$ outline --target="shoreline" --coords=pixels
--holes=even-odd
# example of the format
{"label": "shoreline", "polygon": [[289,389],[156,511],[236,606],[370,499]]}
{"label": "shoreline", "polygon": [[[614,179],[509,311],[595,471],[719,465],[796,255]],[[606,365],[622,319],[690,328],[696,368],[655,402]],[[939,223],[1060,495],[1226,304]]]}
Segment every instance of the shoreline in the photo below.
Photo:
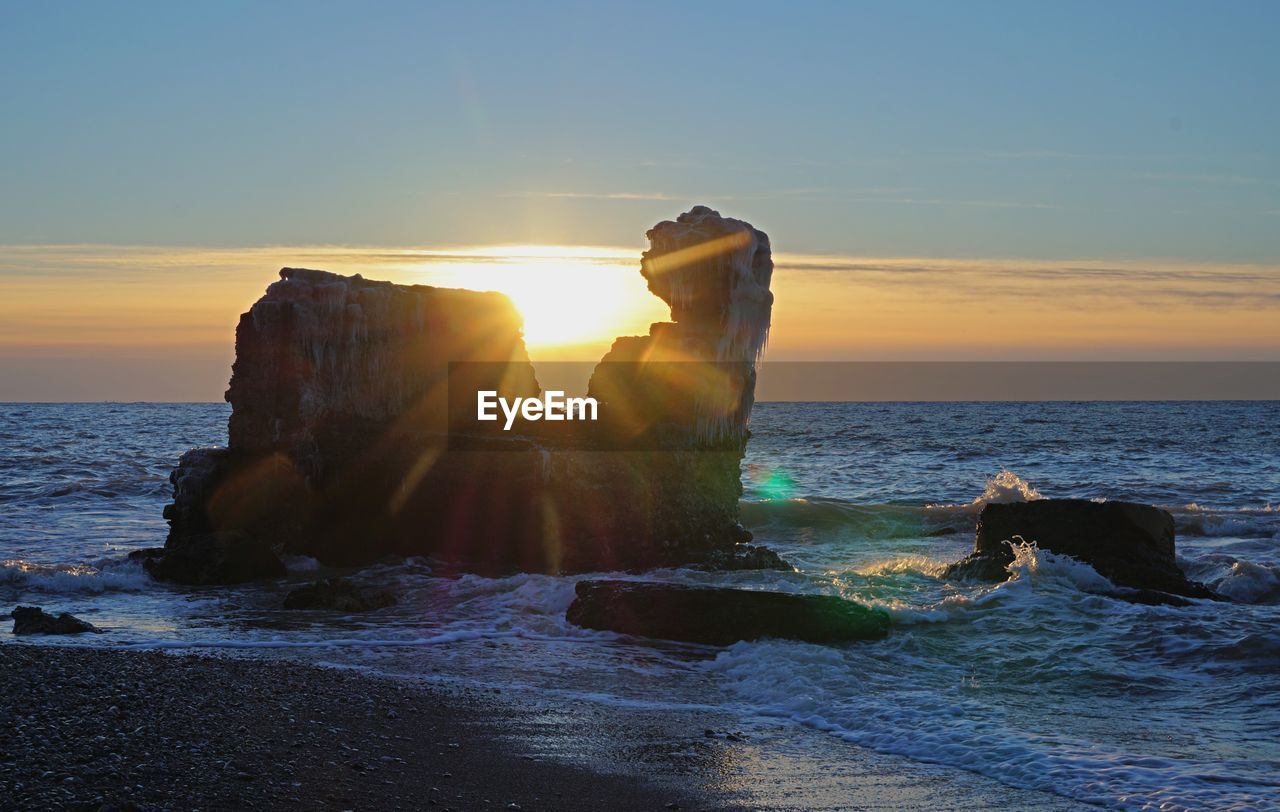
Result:
{"label": "shoreline", "polygon": [[542,694],[455,686],[290,660],[13,642],[0,645],[0,787],[9,808],[164,809],[467,809],[554,810],[967,808],[1076,810],[1087,807],[1057,795],[1010,787],[972,773],[880,754],[780,719],[748,722],[725,710],[630,708],[551,697]]}

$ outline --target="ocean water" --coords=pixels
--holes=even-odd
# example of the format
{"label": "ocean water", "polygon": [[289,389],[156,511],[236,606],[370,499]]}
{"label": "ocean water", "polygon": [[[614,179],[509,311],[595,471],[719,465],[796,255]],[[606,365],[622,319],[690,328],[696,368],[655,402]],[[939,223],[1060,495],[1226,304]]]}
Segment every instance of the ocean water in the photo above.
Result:
{"label": "ocean water", "polygon": [[[889,639],[840,647],[767,640],[716,648],[645,641],[578,629],[563,621],[577,578],[524,575],[498,579],[434,577],[428,560],[389,563],[350,574],[358,581],[393,585],[402,600],[394,608],[352,617],[278,609],[287,590],[327,572],[307,558],[290,561],[291,575],[277,582],[230,588],[185,589],[154,583],[124,556],[131,550],[163,543],[169,472],[182,450],[225,442],[228,408],[221,404],[0,405],[0,607],[29,602],[80,616],[104,628],[105,634],[58,642],[142,648],[204,649],[307,658],[326,663],[639,707],[714,707],[739,715],[745,724],[796,724],[884,753],[981,774],[1008,785],[1121,809],[1280,809],[1280,403],[758,404],[745,471],[744,524],[799,568],[796,573],[662,571],[631,577],[839,595],[886,608],[894,619]],[[1167,507],[1176,519],[1179,557],[1188,573],[1235,600],[1180,608],[1132,605],[1090,593],[1106,582],[1085,564],[1029,548],[1022,548],[1005,584],[985,585],[947,581],[942,568],[970,550],[976,513],[985,502],[1043,497],[1137,500]]]}

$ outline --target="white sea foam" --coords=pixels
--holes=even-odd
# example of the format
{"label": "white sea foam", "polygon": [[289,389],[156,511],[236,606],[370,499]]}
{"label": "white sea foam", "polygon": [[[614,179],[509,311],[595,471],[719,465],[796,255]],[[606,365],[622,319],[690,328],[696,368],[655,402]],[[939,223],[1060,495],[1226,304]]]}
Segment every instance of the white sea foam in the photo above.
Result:
{"label": "white sea foam", "polygon": [[1016,535],[1013,540],[1007,541],[1014,553],[1014,560],[1008,566],[1011,581],[1034,581],[1038,579],[1055,579],[1067,582],[1073,587],[1084,592],[1104,592],[1116,590],[1115,585],[1088,564],[1068,555],[1058,554],[1039,549],[1035,542],[1029,542]]}
{"label": "white sea foam", "polygon": [[973,500],[972,505],[979,508],[987,504],[998,503],[1024,502],[1042,498],[1040,492],[1026,480],[1011,470],[1002,469],[998,474],[987,479],[983,493]]}
{"label": "white sea foam", "polygon": [[1010,725],[998,708],[993,712],[968,693],[983,690],[982,680],[957,668],[950,688],[930,681],[936,671],[917,678],[919,666],[939,664],[910,655],[906,644],[895,651],[879,652],[869,646],[838,648],[779,641],[739,643],[723,651],[707,668],[760,716],[787,719],[877,751],[974,771],[1015,787],[1042,790],[1109,807],[1125,809],[1276,808],[1268,787],[1259,785],[1257,779],[1210,760],[1156,756],[1047,729]]}
{"label": "white sea foam", "polygon": [[1219,593],[1239,602],[1248,603],[1272,603],[1280,601],[1280,565],[1271,565],[1257,564],[1242,560],[1236,560],[1231,563],[1229,572],[1220,579],[1211,581],[1209,585]]}
{"label": "white sea foam", "polygon": [[[997,605],[1006,610],[1044,609],[1048,602],[1076,600],[1083,597],[1082,593],[1104,593],[1116,591],[1115,585],[1087,564],[1071,557],[1039,549],[1035,543],[1017,537],[1009,543],[1014,553],[1014,559],[1009,565],[1009,580],[995,584],[971,586],[967,590],[953,592],[930,604],[920,604],[918,594],[908,599],[867,599],[868,604],[888,611],[896,626],[942,623],[970,618],[975,611],[985,611]],[[909,559],[903,559],[901,565],[891,562],[890,568],[899,571],[939,572],[930,559],[924,559],[919,568],[912,567]]]}
{"label": "white sea foam", "polygon": [[1011,470],[1002,468],[996,475],[987,477],[983,491],[971,502],[963,504],[929,504],[928,509],[952,509],[961,508],[968,512],[979,512],[986,504],[1024,502],[1043,498],[1041,493],[1030,482]]}
{"label": "white sea foam", "polygon": [[982,605],[978,598],[990,593],[998,587],[987,587],[975,595],[961,594],[949,595],[930,605],[923,605],[900,599],[873,599],[866,601],[871,607],[881,609],[889,613],[894,627],[927,624],[943,623],[963,619],[973,607]]}
{"label": "white sea foam", "polygon": [[1175,518],[1178,535],[1183,536],[1257,538],[1280,538],[1280,514],[1269,504],[1262,507],[1226,509],[1203,506],[1193,502],[1182,506],[1168,508]]}
{"label": "white sea foam", "polygon": [[101,593],[111,591],[139,592],[154,586],[150,577],[137,561],[117,561],[104,563],[100,568],[86,564],[62,565],[43,565],[19,559],[10,559],[0,562],[0,584],[24,590],[52,593]]}
{"label": "white sea foam", "polygon": [[939,577],[949,566],[948,562],[921,555],[907,555],[894,557],[859,566],[853,571],[857,574],[867,576],[918,573],[932,577]]}

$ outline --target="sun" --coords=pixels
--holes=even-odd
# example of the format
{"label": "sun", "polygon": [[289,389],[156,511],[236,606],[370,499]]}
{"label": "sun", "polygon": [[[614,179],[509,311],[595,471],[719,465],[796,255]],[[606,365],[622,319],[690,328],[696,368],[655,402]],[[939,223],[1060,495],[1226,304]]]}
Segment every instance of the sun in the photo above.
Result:
{"label": "sun", "polygon": [[527,344],[537,347],[580,343],[605,336],[611,325],[615,325],[627,315],[628,307],[634,304],[636,290],[614,268],[559,261],[524,261],[504,269],[504,278],[496,288],[509,296],[524,317],[524,333]]}
{"label": "sun", "polygon": [[571,350],[582,350],[583,360],[600,355],[618,335],[645,334],[650,323],[668,318],[666,306],[649,292],[637,266],[636,252],[619,249],[596,249],[573,246],[506,246],[454,252],[453,257],[431,262],[422,269],[422,281],[429,284],[501,292],[510,298],[523,317],[525,342],[532,356],[557,357]]}

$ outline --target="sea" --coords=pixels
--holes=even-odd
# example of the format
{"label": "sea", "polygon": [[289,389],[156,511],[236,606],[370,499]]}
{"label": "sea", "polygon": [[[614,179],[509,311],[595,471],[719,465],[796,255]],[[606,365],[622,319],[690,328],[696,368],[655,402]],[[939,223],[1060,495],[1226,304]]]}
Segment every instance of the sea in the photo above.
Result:
{"label": "sea", "polygon": [[[575,628],[563,619],[579,576],[441,577],[427,560],[396,561],[337,574],[306,558],[289,559],[286,579],[246,586],[192,589],[154,583],[126,554],[164,543],[170,472],[180,453],[194,446],[226,443],[226,404],[0,404],[0,606],[32,604],[77,615],[104,629],[100,636],[50,639],[59,644],[293,658],[396,676],[427,675],[453,684],[539,691],[545,696],[630,707],[719,709],[751,724],[789,725],[808,730],[830,760],[865,750],[987,777],[1004,785],[1116,809],[1280,809],[1280,402],[1053,402],[1049,403],[759,403],[744,469],[743,524],[796,567],[796,572],[706,572],[679,569],[616,577],[842,596],[888,610],[893,624],[886,640],[834,646],[766,639],[720,648],[649,641]],[[1049,497],[1128,500],[1159,505],[1175,516],[1178,559],[1186,572],[1232,600],[1181,607],[1135,605],[1097,594],[1109,586],[1088,564],[1022,546],[1004,584],[949,581],[943,568],[972,549],[976,514],[985,503]],[[287,590],[332,573],[394,589],[401,600],[392,608],[351,616],[279,609]]]}

